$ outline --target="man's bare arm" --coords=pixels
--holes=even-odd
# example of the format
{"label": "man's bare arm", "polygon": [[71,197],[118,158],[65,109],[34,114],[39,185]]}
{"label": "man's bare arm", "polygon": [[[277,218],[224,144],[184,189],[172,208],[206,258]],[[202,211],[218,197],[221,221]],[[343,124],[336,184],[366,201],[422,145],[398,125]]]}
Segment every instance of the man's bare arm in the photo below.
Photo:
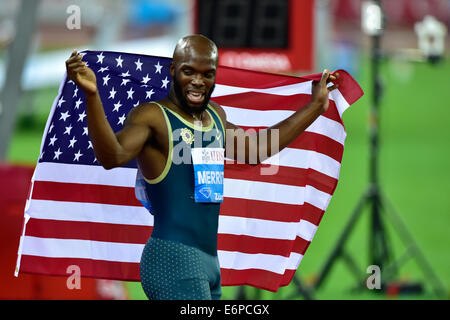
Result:
{"label": "man's bare arm", "polygon": [[146,123],[149,117],[139,116],[145,114],[144,109],[149,106],[140,106],[136,108],[129,114],[122,130],[115,134],[108,121],[98,92],[96,78],[94,72],[82,61],[82,57],[74,51],[71,56],[66,62],[67,75],[73,81],[85,92],[88,129],[89,136],[92,142],[95,155],[98,161],[105,169],[109,169],[120,166],[128,162],[137,156],[151,135],[151,131],[150,126]]}

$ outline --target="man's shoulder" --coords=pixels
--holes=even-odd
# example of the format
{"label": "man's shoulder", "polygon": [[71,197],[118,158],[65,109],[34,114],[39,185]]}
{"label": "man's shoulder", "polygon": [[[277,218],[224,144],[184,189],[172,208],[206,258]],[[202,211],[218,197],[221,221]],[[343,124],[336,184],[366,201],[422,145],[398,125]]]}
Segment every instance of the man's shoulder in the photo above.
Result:
{"label": "man's shoulder", "polygon": [[221,105],[210,99],[209,104],[219,115],[222,119],[223,122],[224,120],[225,118],[226,120],[226,115],[224,110],[221,106]]}
{"label": "man's shoulder", "polygon": [[161,105],[160,101],[152,101],[150,102],[146,102],[142,103],[137,106],[132,108],[128,114],[127,118],[127,122],[146,124],[150,124],[155,121],[159,121],[163,115],[161,109],[159,105]]}

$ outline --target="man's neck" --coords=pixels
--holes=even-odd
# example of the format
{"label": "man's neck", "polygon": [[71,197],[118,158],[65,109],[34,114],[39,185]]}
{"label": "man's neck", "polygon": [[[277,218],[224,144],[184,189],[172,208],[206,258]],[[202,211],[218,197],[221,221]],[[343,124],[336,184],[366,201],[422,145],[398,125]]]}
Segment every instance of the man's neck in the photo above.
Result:
{"label": "man's neck", "polygon": [[183,108],[182,104],[179,100],[172,87],[169,92],[168,98],[173,106],[174,106],[176,110],[175,111],[181,114],[184,114],[188,116],[195,121],[202,121],[203,119],[203,110],[200,112],[191,112],[185,108]]}

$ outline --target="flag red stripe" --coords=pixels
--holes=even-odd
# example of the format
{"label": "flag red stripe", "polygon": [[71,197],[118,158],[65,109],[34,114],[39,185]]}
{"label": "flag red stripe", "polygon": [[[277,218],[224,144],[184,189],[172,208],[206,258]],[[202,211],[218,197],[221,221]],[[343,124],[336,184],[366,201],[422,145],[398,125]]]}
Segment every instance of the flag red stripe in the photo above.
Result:
{"label": "flag red stripe", "polygon": [[271,254],[289,257],[292,251],[303,255],[310,242],[302,238],[298,237],[293,240],[274,239],[266,238],[261,238],[244,235],[220,234],[219,232],[218,237],[218,250],[231,251],[236,251],[249,254]]}
{"label": "flag red stripe", "polygon": [[145,244],[150,236],[152,231],[153,227],[149,226],[127,225],[78,221],[65,221],[59,220],[37,219],[31,218],[27,224],[26,235],[31,236],[45,238],[74,239],[111,242],[130,243],[136,243]]}
{"label": "flag red stripe", "polygon": [[[220,66],[221,71],[217,73],[216,83],[221,84],[238,87],[262,89],[293,84],[313,80],[320,80],[322,73],[314,74],[301,77],[302,78],[289,76],[264,73],[256,71],[235,69],[228,67]],[[334,83],[339,84],[339,90],[346,100],[350,105],[357,101],[364,93],[359,85],[347,71],[341,69],[334,71],[340,73],[340,79]],[[245,78],[245,82],[241,81]]]}
{"label": "flag red stripe", "polygon": [[[143,226],[115,225],[103,223],[68,221],[60,221],[41,219],[30,219],[27,224],[26,235],[41,238],[70,239],[100,241],[109,242],[145,244],[150,236],[153,228]],[[310,241],[298,237],[294,240],[272,239],[255,237],[244,235],[218,234],[218,250],[235,251],[252,254],[261,253],[279,255],[289,257],[291,252],[295,252],[304,254]]]}
{"label": "flag red stripe", "polygon": [[[51,258],[39,256],[22,255],[20,271],[27,273],[46,275],[62,276],[66,277],[70,275],[67,271],[67,268],[72,265],[80,266],[81,277],[120,280],[127,281],[140,281],[139,267],[139,263],[133,263],[117,262],[98,260],[70,258]],[[221,268],[222,286],[232,286],[250,284],[255,287],[271,291],[276,292],[280,286],[284,286],[288,285],[296,270],[287,269],[284,274],[279,274],[265,270],[259,269],[247,269],[243,270],[227,269]]]}
{"label": "flag red stripe", "polygon": [[[249,110],[272,111],[281,110],[296,111],[306,106],[311,100],[311,95],[305,94],[299,94],[288,96],[283,96],[279,95],[255,92],[244,92],[246,93],[241,93],[222,96],[212,98],[212,100],[221,105],[230,107],[247,109]],[[333,100],[329,100],[329,107],[326,112],[321,115],[323,116],[340,123],[343,127],[344,125]]]}
{"label": "flag red stripe", "polygon": [[292,148],[315,151],[319,153],[324,154],[330,157],[339,162],[341,162],[344,148],[342,144],[326,136],[317,133],[305,131],[288,146]]}
{"label": "flag red stripe", "polygon": [[[311,205],[306,202],[302,205],[298,205],[278,203],[264,201],[235,198],[228,198],[221,204],[220,214],[227,216],[235,216],[271,220],[275,221],[296,222],[300,220],[300,213],[307,217],[303,218],[315,224],[314,221],[320,221],[323,211]],[[52,183],[58,186],[61,191],[57,193],[54,187],[51,188],[52,192],[48,193],[50,188],[39,189],[39,186],[42,181],[36,181],[35,184],[33,199],[45,200],[62,201],[87,202],[96,202],[89,199],[82,198],[84,197],[67,199],[64,197],[65,193],[63,183]],[[135,201],[134,195],[130,196],[127,203],[114,201],[110,204],[117,204],[126,205]],[[89,189],[91,185],[76,184],[80,190],[86,187]],[[284,212],[279,215],[274,215],[273,212]],[[49,182],[45,182],[46,185],[52,184]],[[128,188],[132,190],[133,188]]]}
{"label": "flag red stripe", "polygon": [[127,187],[100,185],[56,182],[44,181],[35,181],[34,184],[32,199],[76,202],[93,203],[134,206],[143,206],[137,199],[136,200],[134,187]]}
{"label": "flag red stripe", "polygon": [[312,169],[307,169],[278,166],[272,166],[272,170],[278,170],[274,175],[262,175],[260,170],[269,168],[269,165],[251,165],[234,163],[236,164],[226,164],[224,177],[234,179],[249,180],[263,182],[303,187],[307,185],[311,186],[321,191],[332,194],[337,184],[337,180],[324,174]]}
{"label": "flag red stripe", "polygon": [[[116,205],[137,206],[141,206],[141,204],[135,197],[135,192],[133,187],[125,187],[98,185],[69,183],[42,181],[35,181],[34,184],[32,199],[42,200],[65,201],[88,203],[99,203]],[[332,194],[337,184],[337,180],[314,170],[288,167],[279,167],[279,174],[275,175],[259,175],[260,166],[250,167],[252,166],[241,164],[232,165],[233,169],[226,170],[226,178],[246,179],[250,180],[283,184],[288,184],[298,186],[305,186],[307,184],[317,189],[327,193]],[[244,170],[246,166],[250,166],[249,170]],[[253,171],[252,173],[247,171]]]}
{"label": "flag red stripe", "polygon": [[[230,86],[234,86],[244,88],[250,88],[263,89],[287,85],[309,81],[309,79],[277,74],[248,70],[240,69],[224,66],[219,66],[216,78],[216,83]],[[245,82],[242,80],[245,79]]]}
{"label": "flag red stripe", "polygon": [[72,258],[62,258],[22,255],[20,268],[20,272],[24,272],[29,273],[45,275],[68,276],[73,273],[67,274],[67,268],[72,265],[80,267],[81,277],[120,280],[127,281],[140,281],[139,270],[139,263],[116,262],[112,261]]}
{"label": "flag red stripe", "polygon": [[335,71],[340,74],[340,77],[336,84],[339,84],[339,90],[347,102],[347,103],[351,105],[359,99],[364,93],[362,89],[359,85],[347,71],[341,69]]}
{"label": "flag red stripe", "polygon": [[221,204],[220,215],[225,216],[245,217],[250,218],[284,222],[297,222],[302,219],[317,225],[321,221],[324,211],[310,204],[306,203],[302,205],[283,204],[263,201],[241,199],[235,198],[226,198],[228,199]]}
{"label": "flag red stripe", "polygon": [[[328,156],[336,161],[341,162],[343,153],[343,145],[340,143],[324,135],[312,132],[305,131],[298,136],[295,140],[288,145],[289,148],[305,150],[314,151]],[[268,127],[257,127],[239,126],[245,131],[251,129],[257,131],[264,129]]]}
{"label": "flag red stripe", "polygon": [[285,270],[284,274],[280,274],[265,270],[259,269],[247,269],[243,270],[227,269],[222,268],[221,270],[222,286],[231,286],[244,285],[248,284],[254,287],[271,291],[276,292],[279,287],[288,285],[294,274],[296,270],[289,269]]}

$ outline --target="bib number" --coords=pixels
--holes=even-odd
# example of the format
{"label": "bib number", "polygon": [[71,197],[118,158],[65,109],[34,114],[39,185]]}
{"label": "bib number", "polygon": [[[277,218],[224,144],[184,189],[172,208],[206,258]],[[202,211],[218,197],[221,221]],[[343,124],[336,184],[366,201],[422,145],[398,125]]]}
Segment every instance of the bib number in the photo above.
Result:
{"label": "bib number", "polygon": [[224,168],[224,148],[191,148],[194,172],[195,188],[194,192],[195,198],[195,202],[206,203],[223,203],[223,190]]}

